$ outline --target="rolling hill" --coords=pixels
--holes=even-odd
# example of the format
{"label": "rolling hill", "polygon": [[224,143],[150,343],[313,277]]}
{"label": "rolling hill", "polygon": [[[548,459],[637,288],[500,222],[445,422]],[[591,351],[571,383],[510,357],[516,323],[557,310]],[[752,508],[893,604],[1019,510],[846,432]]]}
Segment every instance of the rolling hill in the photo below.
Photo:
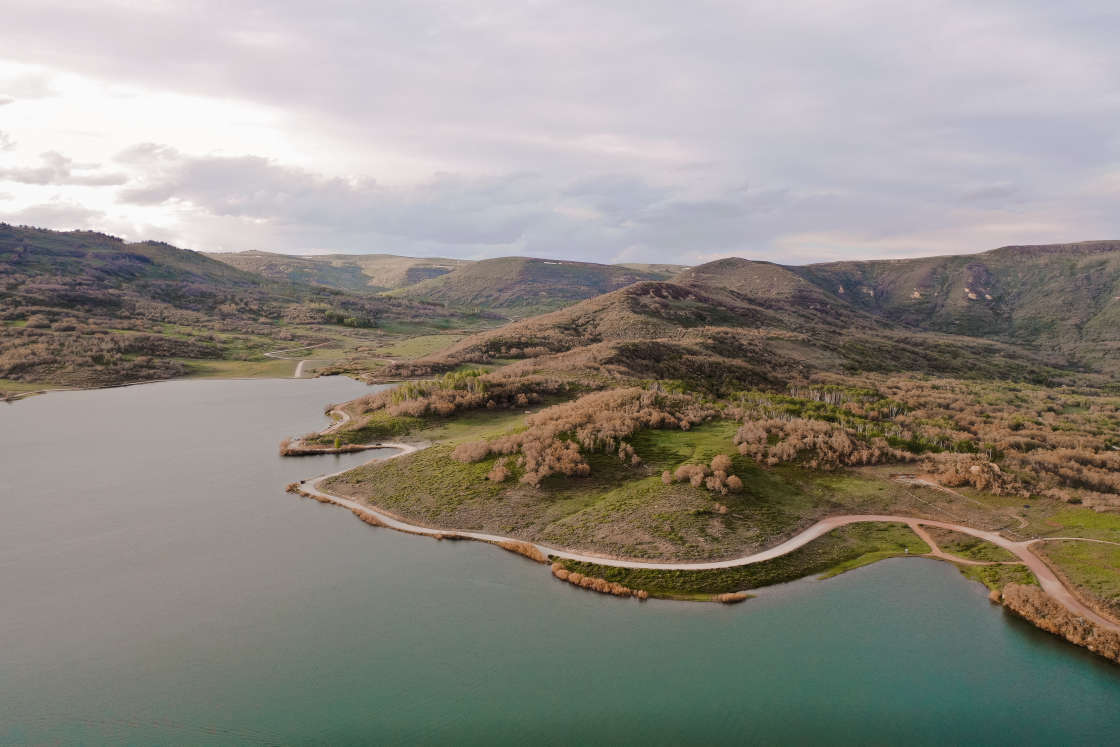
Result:
{"label": "rolling hill", "polygon": [[607,265],[551,259],[508,257],[474,261],[438,258],[415,258],[384,254],[295,256],[256,251],[208,255],[234,267],[278,281],[309,284],[355,292],[377,294],[441,304],[451,309],[496,312],[513,319],[549,311],[644,280],[664,280],[688,268],[682,265],[662,264],[643,264]]}
{"label": "rolling hill", "polygon": [[214,253],[207,256],[242,270],[255,273],[276,281],[303,283],[362,293],[377,293],[416,284],[450,272],[470,262],[466,260],[435,258],[415,258],[384,254],[295,256],[258,251],[247,251],[234,253]]}
{"label": "rolling hill", "polygon": [[847,262],[812,265],[789,269],[825,292],[842,298],[851,306],[910,327],[987,338],[1043,349],[1055,349],[1095,366],[1111,366],[1120,355],[1120,241],[1099,241],[1070,244],[1005,247],[980,254],[885,261]]}
{"label": "rolling hill", "polygon": [[792,297],[768,295],[755,300],[723,283],[711,286],[698,285],[697,276],[679,277],[684,282],[646,281],[551,312],[473,335],[435,356],[409,365],[407,373],[414,375],[476,363],[509,364],[510,373],[546,373],[602,381],[603,377],[636,377],[680,381],[686,388],[720,393],[747,386],[767,386],[818,371],[922,372],[930,374],[1052,382],[1077,366],[1069,358],[986,339],[919,330],[893,323],[842,303],[803,303],[799,286]]}
{"label": "rolling hill", "polygon": [[0,224],[0,381],[101,385],[182,375],[190,371],[190,360],[242,359],[258,355],[276,340],[291,341],[330,324],[342,328],[372,328],[387,322],[420,322],[446,317],[445,309],[406,300],[354,294],[310,285],[278,282],[231,266],[203,254],[156,242],[127,243],[118,238],[95,232],[62,232]]}
{"label": "rolling hill", "polygon": [[639,270],[621,266],[519,257],[509,257],[477,261],[464,265],[446,274],[392,292],[386,295],[440,303],[454,308],[495,311],[513,317],[525,316],[562,307],[578,301],[613,291],[639,281],[666,279],[670,274],[663,271]]}
{"label": "rolling hill", "polygon": [[742,375],[744,382],[813,369],[843,371],[915,371],[943,375],[1053,381],[1070,372],[1114,379],[1120,354],[1120,241],[1005,248],[975,255],[792,266],[730,258],[686,269],[667,281],[644,281],[547,314],[521,320],[467,338],[428,362],[438,368],[470,362],[520,360],[518,368],[578,369],[588,374],[615,366],[620,373],[685,379],[693,386],[718,388]]}

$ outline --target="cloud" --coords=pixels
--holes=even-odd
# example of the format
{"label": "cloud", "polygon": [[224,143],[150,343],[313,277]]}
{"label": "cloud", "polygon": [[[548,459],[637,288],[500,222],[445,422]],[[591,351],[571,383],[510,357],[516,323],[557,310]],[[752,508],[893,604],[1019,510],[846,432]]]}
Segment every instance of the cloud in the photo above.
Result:
{"label": "cloud", "polygon": [[49,76],[42,73],[27,73],[0,80],[0,98],[5,98],[9,101],[20,99],[40,99],[58,95],[52,86]]}
{"label": "cloud", "polygon": [[[14,130],[24,147],[51,148],[101,162],[135,138],[167,144],[129,149],[111,174],[66,165],[4,170],[16,183],[116,187],[129,175],[119,206],[155,226],[206,247],[243,242],[294,252],[322,248],[481,255],[512,253],[676,261],[732,253],[784,261],[982,250],[993,240],[1025,243],[1120,234],[1113,191],[1101,182],[1120,170],[1120,53],[1112,38],[1120,8],[1103,0],[1058,5],[1032,0],[943,0],[917,8],[885,0],[682,4],[661,0],[636,5],[565,0],[515,4],[390,0],[374,3],[319,2],[75,3],[64,0],[9,0],[5,5],[5,57],[44,71],[0,81],[0,97],[19,97],[21,113],[43,107],[43,130],[61,121],[86,122],[81,107],[136,101],[134,121],[145,123],[146,93],[175,93],[189,116],[191,102],[238,102],[240,109],[223,120],[221,107],[125,137],[108,124],[87,139],[105,142],[103,152],[78,151],[65,141],[27,146],[35,134]],[[244,148],[230,140],[249,112],[266,136]],[[90,81],[70,112],[67,72]]]}
{"label": "cloud", "polygon": [[[48,151],[40,155],[42,164],[37,167],[0,168],[0,180],[32,185],[116,186],[127,182],[127,176],[121,173],[97,172],[98,164],[79,164],[55,151]],[[4,135],[0,132],[0,146],[4,146]]]}
{"label": "cloud", "polygon": [[296,236],[318,235],[324,241],[345,242],[353,240],[401,251],[483,254],[517,253],[602,259],[636,245],[661,252],[700,243],[735,247],[754,219],[788,207],[792,198],[782,191],[737,189],[713,199],[685,199],[671,189],[648,184],[636,175],[604,174],[561,182],[533,172],[471,178],[444,173],[417,185],[388,186],[371,179],[337,179],[255,157],[190,156],[163,145],[142,144],[123,151],[115,160],[135,170],[139,176],[118,195],[122,203],[141,206],[172,206],[190,213],[266,224]]}
{"label": "cloud", "polygon": [[87,228],[101,228],[105,212],[90,209],[75,203],[60,201],[33,205],[20,210],[0,215],[6,223],[17,225],[28,225],[51,228],[59,230],[71,230]]}
{"label": "cloud", "polygon": [[0,151],[9,151],[14,149],[16,143],[15,142],[10,135],[3,131],[0,131]]}

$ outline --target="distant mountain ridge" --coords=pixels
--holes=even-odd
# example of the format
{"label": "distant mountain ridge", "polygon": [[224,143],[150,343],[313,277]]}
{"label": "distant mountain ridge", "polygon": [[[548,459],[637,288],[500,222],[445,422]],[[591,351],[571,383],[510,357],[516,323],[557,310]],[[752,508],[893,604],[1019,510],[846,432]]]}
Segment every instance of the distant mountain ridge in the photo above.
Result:
{"label": "distant mountain ridge", "polygon": [[453,307],[505,312],[518,317],[550,310],[619,289],[640,281],[668,279],[669,273],[612,265],[521,257],[509,257],[477,261],[460,267],[449,273],[391,292],[386,295],[440,303]]}
{"label": "distant mountain ridge", "polygon": [[541,361],[561,356],[559,365],[620,366],[654,377],[687,375],[731,381],[740,376],[763,378],[805,367],[840,370],[908,370],[1052,380],[1055,371],[1084,371],[1116,377],[1120,355],[1120,241],[1005,247],[980,254],[787,266],[733,257],[686,268],[676,265],[611,265],[520,257],[474,261],[373,255],[298,257],[257,252],[213,256],[156,242],[129,243],[97,232],[60,232],[0,224],[0,379],[94,381],[174,375],[183,367],[152,365],[150,359],[217,357],[230,354],[228,340],[214,333],[266,336],[292,325],[328,324],[362,326],[472,315],[514,322],[469,336],[424,363],[438,369],[474,361]]}
{"label": "distant mountain ridge", "polygon": [[288,255],[253,250],[233,253],[211,253],[206,256],[240,269],[259,274],[276,281],[304,283],[354,292],[378,293],[418,283],[450,272],[471,262],[467,260],[436,258],[416,258],[385,254],[351,255],[342,254],[326,255]]}
{"label": "distant mountain ridge", "polygon": [[612,265],[564,260],[523,257],[507,257],[479,260],[407,257],[384,254],[286,255],[255,251],[234,253],[216,253],[208,256],[235,267],[280,281],[306,283],[356,292],[375,293],[436,303],[455,309],[495,311],[513,317],[522,317],[551,310],[643,280],[664,280],[684,269],[682,265],[640,264]]}

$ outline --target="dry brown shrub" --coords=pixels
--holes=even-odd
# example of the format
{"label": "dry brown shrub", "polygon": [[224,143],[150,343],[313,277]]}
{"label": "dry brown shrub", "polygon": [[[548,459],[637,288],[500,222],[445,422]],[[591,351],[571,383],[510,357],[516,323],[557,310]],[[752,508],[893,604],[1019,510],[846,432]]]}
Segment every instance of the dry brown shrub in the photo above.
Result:
{"label": "dry brown shrub", "polygon": [[470,463],[478,462],[489,456],[489,445],[485,442],[472,442],[470,443],[463,443],[456,446],[452,453],[452,458],[459,462]]}
{"label": "dry brown shrub", "polygon": [[624,597],[634,596],[644,600],[649,595],[641,591],[634,591],[617,582],[611,582],[601,578],[586,576],[577,572],[569,572],[561,563],[557,562],[551,565],[552,574],[559,579],[580,587],[601,593]]}
{"label": "dry brown shrub", "polygon": [[524,483],[537,486],[548,475],[583,476],[591,472],[584,453],[617,453],[622,461],[637,465],[641,460],[626,439],[642,428],[682,427],[686,424],[702,422],[715,414],[716,410],[695,401],[692,397],[633,387],[627,387],[588,394],[577,400],[548,408],[526,418],[527,430],[475,445],[471,450],[462,445],[456,449],[455,459],[480,459],[489,454],[520,455],[519,463],[525,470]]}
{"label": "dry brown shrub", "polygon": [[372,526],[383,527],[386,525],[380,520],[374,516],[365,512],[352,508],[351,511],[360,520]]}
{"label": "dry brown shrub", "polygon": [[719,594],[715,597],[716,601],[726,604],[731,604],[738,603],[750,598],[750,595],[745,592],[729,592]]}
{"label": "dry brown shrub", "polygon": [[[788,417],[749,421],[739,428],[734,439],[740,453],[749,456],[759,463],[774,465],[804,459],[806,466],[815,469],[831,470],[846,465],[878,464],[887,461],[902,461],[913,459],[914,455],[891,448],[885,439],[877,437],[863,438],[854,430],[837,423],[797,417]],[[770,443],[772,435],[778,439],[775,443]]]}
{"label": "dry brown shrub", "polygon": [[706,478],[704,482],[705,487],[711,492],[716,492],[722,494],[726,494],[727,490],[722,479],[717,475],[713,475]]}
{"label": "dry brown shrub", "polygon": [[673,481],[673,477],[670,471],[666,470],[662,471],[661,480],[664,485],[670,485]]}
{"label": "dry brown shrub", "polygon": [[506,465],[506,458],[503,457],[497,460],[487,475],[487,479],[494,482],[503,482],[509,477],[510,472]]}
{"label": "dry brown shrub", "polygon": [[970,486],[997,495],[1029,495],[1015,476],[1004,473],[997,464],[988,461],[984,458],[972,455],[948,455],[942,454],[930,459],[927,464],[940,483],[951,487]]}
{"label": "dry brown shrub", "polygon": [[547,557],[543,555],[537,547],[531,543],[513,540],[501,541],[496,544],[506,550],[526,557],[536,562],[544,564],[548,562]]}
{"label": "dry brown shrub", "polygon": [[710,466],[713,472],[722,472],[726,474],[731,472],[732,466],[732,460],[730,456],[723,454],[719,454],[712,458]]}
{"label": "dry brown shrub", "polygon": [[741,478],[735,475],[729,475],[726,482],[727,490],[732,493],[738,493],[742,491],[743,485]]}

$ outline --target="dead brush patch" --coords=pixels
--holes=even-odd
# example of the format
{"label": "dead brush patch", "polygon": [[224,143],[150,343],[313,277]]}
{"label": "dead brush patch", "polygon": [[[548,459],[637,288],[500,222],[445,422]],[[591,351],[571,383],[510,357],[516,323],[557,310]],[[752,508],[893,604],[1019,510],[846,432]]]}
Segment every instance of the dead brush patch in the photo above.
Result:
{"label": "dead brush patch", "polygon": [[386,525],[374,515],[352,508],[351,511],[358,519],[369,525],[377,527],[385,527]]}
{"label": "dead brush patch", "polygon": [[722,593],[715,596],[715,601],[725,604],[736,604],[751,598],[751,595],[745,592],[731,592],[729,593]]}
{"label": "dead brush patch", "polygon": [[616,582],[609,582],[604,579],[587,576],[577,572],[569,572],[561,563],[553,563],[551,567],[552,574],[558,579],[579,587],[605,594],[609,594],[622,597],[634,597],[640,600],[645,600],[650,595],[644,590],[634,590]]}
{"label": "dead brush patch", "polygon": [[528,558],[538,563],[544,564],[548,562],[547,559],[536,546],[527,542],[508,540],[495,543],[500,547],[510,552],[518,554]]}

